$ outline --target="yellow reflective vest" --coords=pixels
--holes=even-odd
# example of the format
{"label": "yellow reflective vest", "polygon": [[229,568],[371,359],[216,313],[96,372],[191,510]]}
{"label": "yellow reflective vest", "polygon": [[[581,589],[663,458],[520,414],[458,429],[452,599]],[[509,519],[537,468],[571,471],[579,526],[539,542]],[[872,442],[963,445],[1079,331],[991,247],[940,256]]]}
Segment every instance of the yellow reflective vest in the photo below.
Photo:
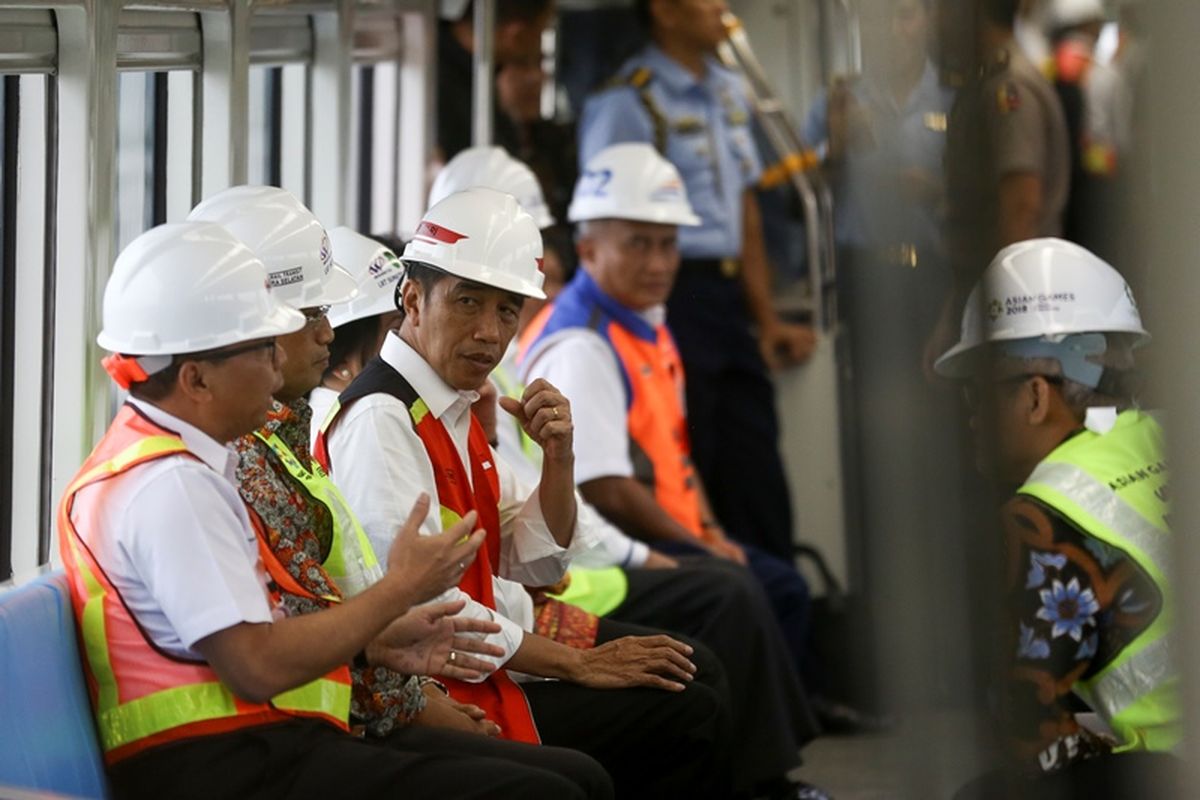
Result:
{"label": "yellow reflective vest", "polygon": [[1162,610],[1147,628],[1092,677],[1072,687],[1107,723],[1122,740],[1121,750],[1167,751],[1178,745],[1182,735],[1177,673],[1172,656],[1174,645],[1172,630],[1173,598],[1170,580],[1171,538],[1168,523],[1169,474],[1165,460],[1162,428],[1152,415],[1134,409],[1120,414],[1111,430],[1103,434],[1087,430],[1063,443],[1038,465],[1018,492],[1052,508],[1087,534],[1123,552],[1150,576],[1163,597]]}
{"label": "yellow reflective vest", "polygon": [[[93,554],[99,538],[109,535],[100,522],[104,499],[133,468],[159,458],[189,453],[181,437],[156,425],[126,404],[70,485],[59,508],[60,552],[70,584],[90,697],[106,762],[111,764],[155,746],[184,739],[284,721],[296,716],[315,717],[347,731],[352,683],[348,667],[340,667],[314,681],[275,696],[269,703],[250,703],[236,696],[205,662],[180,659],[164,654],[149,640]],[[251,513],[261,557],[270,572],[286,575],[270,551],[256,514]],[[305,592],[295,585],[288,590]]]}

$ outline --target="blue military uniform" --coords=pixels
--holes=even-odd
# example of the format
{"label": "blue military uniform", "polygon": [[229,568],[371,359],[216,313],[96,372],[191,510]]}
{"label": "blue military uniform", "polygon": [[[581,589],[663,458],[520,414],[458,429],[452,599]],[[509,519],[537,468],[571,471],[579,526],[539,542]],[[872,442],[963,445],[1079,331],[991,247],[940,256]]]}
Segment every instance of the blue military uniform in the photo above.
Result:
{"label": "blue military uniform", "polygon": [[[867,248],[882,252],[900,243],[914,246],[917,264],[927,259],[942,261],[942,214],[938,199],[922,197],[915,202],[896,203],[903,191],[901,179],[906,171],[916,169],[941,182],[949,113],[955,96],[952,90],[940,84],[935,66],[927,62],[923,75],[903,106],[899,105],[890,91],[869,79],[860,79],[849,89],[860,107],[867,113],[872,141],[851,147],[834,184],[837,204],[835,226],[837,243],[842,247]],[[827,148],[828,116],[828,94],[822,91],[811,108],[803,126],[803,139],[823,156]]]}
{"label": "blue military uniform", "polygon": [[579,125],[581,165],[610,144],[632,141],[651,143],[677,167],[686,185],[689,201],[703,222],[698,228],[680,227],[679,239],[682,264],[668,305],[668,321],[684,362],[688,384],[687,403],[693,455],[719,520],[732,536],[790,561],[792,536],[789,494],[777,445],[778,431],[773,387],[751,331],[743,291],[736,274],[743,241],[743,195],[759,178],[762,166],[752,138],[750,110],[738,77],[710,58],[703,77],[697,77],[652,44],[624,64],[610,84],[586,102]]}

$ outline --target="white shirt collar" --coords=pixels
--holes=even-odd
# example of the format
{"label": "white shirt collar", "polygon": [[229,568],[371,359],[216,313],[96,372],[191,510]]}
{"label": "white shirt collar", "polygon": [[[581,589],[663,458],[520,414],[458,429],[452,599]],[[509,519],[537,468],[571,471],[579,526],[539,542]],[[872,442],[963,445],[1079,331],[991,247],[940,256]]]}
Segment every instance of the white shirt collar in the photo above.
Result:
{"label": "white shirt collar", "polygon": [[224,476],[232,483],[236,485],[236,474],[237,456],[230,447],[214,439],[196,427],[152,404],[129,396],[127,401],[156,424],[179,435],[189,450],[209,467]]}
{"label": "white shirt collar", "polygon": [[665,323],[666,313],[665,305],[660,304],[634,313],[651,327],[656,329]]}
{"label": "white shirt collar", "polygon": [[455,403],[462,402],[468,407],[480,398],[476,391],[459,391],[450,386],[440,377],[429,363],[395,332],[390,332],[386,338],[380,354],[382,360],[402,375],[409,383],[425,403],[434,417],[440,419]]}

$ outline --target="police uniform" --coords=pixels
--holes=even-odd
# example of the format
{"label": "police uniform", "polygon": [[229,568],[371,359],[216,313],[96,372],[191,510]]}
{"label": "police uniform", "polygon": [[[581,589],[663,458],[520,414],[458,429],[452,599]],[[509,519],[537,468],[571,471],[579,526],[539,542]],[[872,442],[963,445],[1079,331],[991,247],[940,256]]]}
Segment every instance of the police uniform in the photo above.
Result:
{"label": "police uniform", "polygon": [[[951,513],[945,496],[959,497],[958,429],[944,422],[957,416],[960,400],[955,392],[932,390],[918,366],[929,331],[933,329],[952,282],[946,268],[943,222],[944,196],[910,189],[906,175],[914,169],[943,189],[948,116],[954,100],[953,91],[943,86],[933,65],[928,63],[905,103],[898,103],[886,82],[863,77],[847,87],[868,122],[837,161],[825,161],[835,194],[835,232],[838,249],[839,316],[850,323],[843,329],[851,368],[843,384],[844,398],[856,421],[850,441],[854,457],[849,460],[859,498],[851,524],[861,531],[863,553],[879,553],[886,544],[883,537],[926,537],[933,508],[943,520]],[[829,121],[828,94],[822,93],[809,112],[803,131],[805,143],[827,152]],[[926,480],[912,481],[913,474],[923,475]],[[905,424],[896,424],[899,409]]]}
{"label": "police uniform", "polygon": [[624,64],[609,86],[588,100],[581,115],[579,156],[581,166],[608,145],[630,141],[651,143],[679,170],[700,226],[678,228],[682,262],[668,306],[668,323],[680,351],[688,381],[687,410],[694,461],[710,491],[715,513],[731,535],[786,559],[791,557],[791,511],[782,461],[777,448],[778,429],[773,388],[750,328],[737,263],[742,251],[743,193],[757,183],[762,168],[750,127],[750,110],[737,77],[709,57],[704,77],[697,77],[652,44]]}
{"label": "police uniform", "polygon": [[1066,120],[1056,93],[1014,42],[1009,43],[984,67],[979,76],[960,92],[949,122],[947,149],[948,232],[951,263],[957,286],[964,291],[972,285],[1004,243],[999,230],[999,183],[1005,176],[1018,173],[1038,174],[1042,183],[1042,203],[1036,236],[1060,236],[1069,189],[1071,165]]}

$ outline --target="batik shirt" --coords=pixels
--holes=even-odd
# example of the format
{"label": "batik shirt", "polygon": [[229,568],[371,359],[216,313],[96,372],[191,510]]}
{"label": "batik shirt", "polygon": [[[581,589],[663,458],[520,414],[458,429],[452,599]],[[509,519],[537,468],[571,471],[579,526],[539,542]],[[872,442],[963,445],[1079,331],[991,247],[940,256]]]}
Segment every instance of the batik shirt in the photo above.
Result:
{"label": "batik shirt", "polygon": [[[341,591],[322,565],[329,554],[333,539],[333,518],[326,506],[312,497],[301,483],[293,478],[277,455],[258,436],[248,435],[234,442],[239,458],[237,473],[239,491],[264,521],[272,551],[297,582],[316,597],[341,597]],[[351,709],[352,718],[374,736],[385,736],[397,727],[408,724],[426,706],[421,679],[378,666],[356,667],[352,668],[353,687]],[[267,437],[274,433],[290,448],[302,464],[312,463],[309,442],[311,410],[304,398],[287,405],[276,402],[261,433]],[[324,603],[283,592],[283,608],[289,616],[313,613],[324,608]]]}
{"label": "batik shirt", "polygon": [[1164,599],[1150,576],[1122,551],[1088,535],[1048,506],[1023,495],[1008,501],[1002,513],[1006,545],[1008,644],[1012,660],[1004,708],[1014,739],[1014,756],[1026,767],[1051,773],[1071,763],[1109,751],[1110,744],[1080,727],[1073,716],[1078,706],[1070,697],[1072,686],[1097,674],[1153,622]]}

